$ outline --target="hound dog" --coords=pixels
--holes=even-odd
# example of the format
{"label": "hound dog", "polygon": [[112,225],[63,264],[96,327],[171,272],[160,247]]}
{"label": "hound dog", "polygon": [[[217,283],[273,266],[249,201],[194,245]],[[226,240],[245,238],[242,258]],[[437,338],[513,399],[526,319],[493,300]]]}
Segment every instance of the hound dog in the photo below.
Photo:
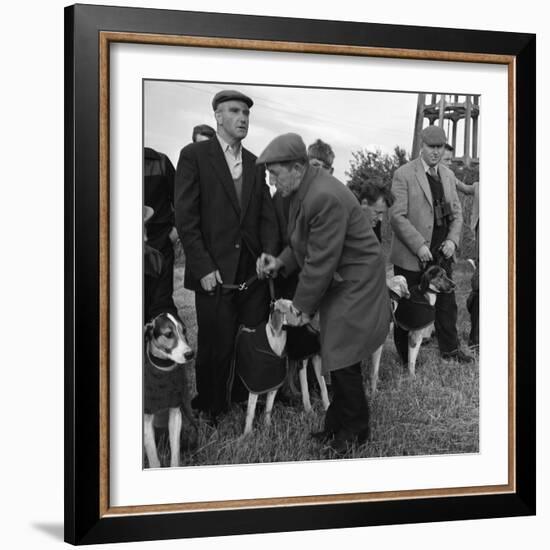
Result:
{"label": "hound dog", "polygon": [[303,406],[306,412],[312,411],[307,374],[307,366],[310,359],[314,370],[315,376],[319,385],[322,403],[325,411],[329,408],[330,403],[325,379],[321,372],[320,340],[319,333],[310,323],[305,325],[296,327],[290,326],[286,327],[287,333],[287,358],[289,369],[290,388],[294,388],[294,373],[297,369],[298,373]]}
{"label": "hound dog", "polygon": [[168,408],[168,429],[170,448],[170,467],[177,467],[180,463],[180,438],[182,430],[182,409],[196,433],[196,428],[191,409],[188,392],[187,369],[195,354],[187,342],[185,327],[182,322],[171,313],[161,313],[145,326],[144,339],[144,445],[149,467],[159,469],[160,463],[155,442],[154,425],[155,416]]}
{"label": "hound dog", "polygon": [[410,288],[410,298],[400,300],[395,311],[395,322],[403,329],[408,331],[408,370],[411,378],[415,378],[415,366],[422,339],[430,335],[435,316],[435,304],[438,293],[450,293],[455,289],[456,285],[447,275],[443,267],[436,265],[431,265],[422,273],[420,284]]}
{"label": "hound dog", "polygon": [[268,320],[254,328],[241,326],[237,332],[232,370],[232,378],[237,374],[249,392],[247,407],[244,435],[248,435],[252,430],[256,406],[259,395],[266,394],[265,418],[264,423],[268,426],[271,422],[271,414],[275,397],[279,387],[283,384],[286,376],[286,361],[284,356],[287,338],[286,332],[283,328],[288,308],[283,299],[272,302]]}
{"label": "hound dog", "polygon": [[[392,311],[392,316],[394,316],[400,300],[410,298],[410,294],[405,276],[397,275],[387,279],[386,283],[390,297],[390,303]],[[371,355],[372,366],[370,379],[371,393],[373,396],[376,392],[382,351],[383,349],[383,344]]]}

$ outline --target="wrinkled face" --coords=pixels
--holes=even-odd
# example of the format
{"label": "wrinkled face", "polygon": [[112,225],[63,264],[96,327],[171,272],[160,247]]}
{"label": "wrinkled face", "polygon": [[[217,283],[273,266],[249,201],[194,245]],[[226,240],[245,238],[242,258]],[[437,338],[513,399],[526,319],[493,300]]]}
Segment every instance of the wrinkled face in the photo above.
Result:
{"label": "wrinkled face", "polygon": [[387,210],[387,206],[385,201],[384,201],[383,197],[379,197],[372,205],[368,204],[367,199],[362,199],[361,204],[362,208],[370,215],[372,227],[376,227],[377,223],[382,221]]}
{"label": "wrinkled face", "polygon": [[269,179],[270,185],[275,186],[278,192],[285,198],[297,190],[302,179],[303,175],[303,167],[298,163],[294,163],[289,167],[278,163],[268,164],[267,169],[269,173]]}
{"label": "wrinkled face", "polygon": [[421,149],[421,154],[422,158],[427,165],[431,167],[437,165],[441,159],[444,149],[444,144],[430,145],[423,142]]}
{"label": "wrinkled face", "polygon": [[442,155],[441,162],[443,164],[449,168],[452,162],[452,158],[453,154],[452,151],[446,150],[444,150]]}
{"label": "wrinkled face", "polygon": [[249,122],[249,108],[245,102],[236,100],[230,100],[220,104],[217,109],[215,115],[218,127],[218,131],[223,138],[231,144],[233,141],[240,141],[245,138],[248,132]]}

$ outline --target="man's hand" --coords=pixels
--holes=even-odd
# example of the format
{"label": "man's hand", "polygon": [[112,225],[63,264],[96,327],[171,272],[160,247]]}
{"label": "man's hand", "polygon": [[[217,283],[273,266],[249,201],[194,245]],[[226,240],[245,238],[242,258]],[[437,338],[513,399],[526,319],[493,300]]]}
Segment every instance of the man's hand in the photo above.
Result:
{"label": "man's hand", "polygon": [[259,279],[263,279],[267,277],[276,277],[279,270],[282,266],[282,262],[277,258],[270,254],[262,253],[260,257],[257,260],[256,264],[256,268],[257,274]]}
{"label": "man's hand", "polygon": [[172,228],[169,234],[169,238],[172,244],[175,244],[178,239],[178,235],[177,231],[175,227],[172,227]]}
{"label": "man's hand", "polygon": [[450,240],[445,240],[441,246],[440,249],[442,253],[445,258],[450,258],[454,253],[456,249],[456,246],[454,242]]}
{"label": "man's hand", "polygon": [[221,284],[223,283],[221,276],[218,270],[212,272],[201,278],[200,282],[203,289],[207,292],[212,292],[215,288],[218,283]]}
{"label": "man's hand", "polygon": [[418,257],[421,262],[426,263],[433,260],[433,258],[429,248],[427,245],[422,245],[418,251],[417,254]]}

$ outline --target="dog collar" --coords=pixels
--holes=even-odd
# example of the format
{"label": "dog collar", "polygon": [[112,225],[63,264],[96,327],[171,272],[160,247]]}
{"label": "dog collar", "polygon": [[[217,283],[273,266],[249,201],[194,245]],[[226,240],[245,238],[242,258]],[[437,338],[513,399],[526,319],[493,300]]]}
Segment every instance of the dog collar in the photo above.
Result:
{"label": "dog collar", "polygon": [[178,364],[174,361],[158,358],[154,358],[158,361],[163,362],[167,364],[167,366],[162,366],[156,363],[153,359],[150,353],[149,346],[147,346],[146,353],[148,361],[152,364],[152,366],[161,371],[166,372],[171,372],[176,368]]}

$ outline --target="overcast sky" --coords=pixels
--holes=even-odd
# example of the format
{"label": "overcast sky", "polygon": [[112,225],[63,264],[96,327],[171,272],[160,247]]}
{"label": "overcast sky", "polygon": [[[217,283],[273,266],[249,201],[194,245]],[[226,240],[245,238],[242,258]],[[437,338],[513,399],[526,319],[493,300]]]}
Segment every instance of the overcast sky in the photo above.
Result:
{"label": "overcast sky", "polygon": [[215,121],[211,103],[213,96],[221,89],[237,89],[250,96],[255,103],[251,109],[249,133],[243,142],[244,146],[258,156],[271,139],[282,133],[295,132],[301,135],[307,146],[319,138],[331,145],[335,153],[335,176],[345,182],[345,171],[349,169],[352,152],[363,148],[378,149],[390,153],[397,144],[411,153],[417,98],[417,93],[337,90],[248,85],[230,83],[218,84],[191,82],[146,81],[144,87],[144,144],[168,155],[176,167],[180,149],[191,141],[192,128],[196,125],[205,123],[215,128]]}

